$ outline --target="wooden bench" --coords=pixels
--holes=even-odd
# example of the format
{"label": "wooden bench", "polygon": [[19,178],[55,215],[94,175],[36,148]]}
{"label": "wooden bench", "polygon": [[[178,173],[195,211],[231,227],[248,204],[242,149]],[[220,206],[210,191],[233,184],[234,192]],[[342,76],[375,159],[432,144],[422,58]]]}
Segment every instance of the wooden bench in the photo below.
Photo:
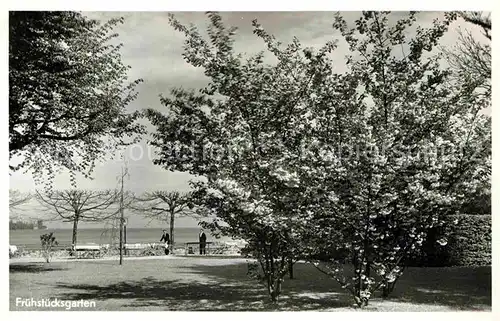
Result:
{"label": "wooden bench", "polygon": [[[149,250],[154,252],[160,250],[164,251],[165,247],[165,243],[137,243],[133,244],[125,244],[124,247],[125,255],[128,255],[130,252],[135,251],[144,251]],[[169,247],[172,248],[173,244],[170,244]]]}
{"label": "wooden bench", "polygon": [[127,255],[131,252],[134,251],[143,251],[148,249],[152,249],[154,248],[154,244],[152,245],[150,244],[136,243],[134,244],[124,244],[124,254]]}
{"label": "wooden bench", "polygon": [[[185,245],[185,255],[193,254],[197,254],[194,251],[193,246],[196,245],[197,245],[198,249],[197,253],[199,253],[199,248],[200,242],[186,242]],[[210,251],[210,245],[214,243],[212,242],[205,242],[206,246],[205,251],[205,253],[209,253]]]}
{"label": "wooden bench", "polygon": [[99,245],[76,245],[72,247],[72,249],[76,254],[76,258],[80,258],[80,253],[91,253],[92,257],[95,258],[97,254],[99,257],[101,254],[102,247]]}

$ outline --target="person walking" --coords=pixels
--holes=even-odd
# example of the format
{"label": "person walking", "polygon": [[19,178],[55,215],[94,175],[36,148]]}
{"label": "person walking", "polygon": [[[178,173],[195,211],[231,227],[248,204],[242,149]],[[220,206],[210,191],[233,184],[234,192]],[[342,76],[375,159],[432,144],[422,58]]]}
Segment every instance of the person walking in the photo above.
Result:
{"label": "person walking", "polygon": [[199,239],[200,251],[200,255],[202,255],[206,254],[206,235],[203,230],[203,229],[200,230]]}
{"label": "person walking", "polygon": [[168,255],[169,253],[169,249],[170,237],[166,230],[164,229],[163,228],[163,233],[161,238],[160,241],[160,242],[164,242],[165,250],[165,255]]}

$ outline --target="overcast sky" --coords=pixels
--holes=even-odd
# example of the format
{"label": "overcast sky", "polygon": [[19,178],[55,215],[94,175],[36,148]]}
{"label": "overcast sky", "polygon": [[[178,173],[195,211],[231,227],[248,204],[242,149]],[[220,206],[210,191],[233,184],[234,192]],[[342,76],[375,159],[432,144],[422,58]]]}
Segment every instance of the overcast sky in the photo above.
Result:
{"label": "overcast sky", "polygon": [[[144,82],[138,86],[139,95],[136,101],[129,105],[130,110],[138,110],[151,107],[164,111],[159,101],[159,94],[168,94],[170,89],[177,86],[188,88],[198,88],[207,83],[201,71],[187,64],[181,56],[184,36],[169,26],[167,12],[85,12],[89,17],[104,20],[122,15],[125,19],[125,23],[114,30],[119,33],[119,40],[123,43],[122,56],[124,63],[131,66],[130,78],[143,78]],[[252,20],[257,19],[268,32],[284,43],[289,42],[293,36],[297,36],[303,45],[317,47],[322,46],[326,41],[338,38],[338,34],[332,28],[333,12],[224,12],[222,16],[225,24],[238,27],[235,45],[236,50],[251,53],[264,49],[262,42],[258,37],[252,34]],[[181,173],[172,173],[152,164],[145,141],[125,151],[130,175],[129,179],[125,182],[126,188],[136,193],[154,190],[189,190],[189,175]],[[92,181],[78,178],[78,188],[98,189],[115,188],[117,184],[117,177],[120,173],[121,164],[120,159],[114,161],[98,164]],[[28,173],[16,172],[10,176],[10,188],[20,190],[24,192],[33,191],[35,187],[32,176]],[[452,25],[449,33],[445,35],[441,44],[445,46],[452,46],[457,41],[457,27],[471,29],[478,39],[484,38],[479,30],[462,21],[457,21]],[[186,24],[192,23],[204,30],[208,20],[203,12],[175,13],[179,20]],[[160,227],[165,225],[155,221],[148,225],[149,221],[129,214],[129,227]],[[69,175],[63,173],[56,178],[55,185],[56,190],[70,188]],[[424,26],[430,24],[433,18],[442,15],[436,12],[426,12],[419,15],[418,24]],[[196,226],[198,222],[189,218],[179,218],[176,222],[176,226]],[[342,59],[346,53],[346,47],[341,43],[334,56]],[[346,20],[351,22],[359,16],[360,12],[349,12],[344,14]],[[71,227],[70,223],[48,223],[49,227]],[[403,13],[394,13],[396,17]],[[29,210],[31,216],[37,216]],[[90,226],[82,223],[81,227]]]}

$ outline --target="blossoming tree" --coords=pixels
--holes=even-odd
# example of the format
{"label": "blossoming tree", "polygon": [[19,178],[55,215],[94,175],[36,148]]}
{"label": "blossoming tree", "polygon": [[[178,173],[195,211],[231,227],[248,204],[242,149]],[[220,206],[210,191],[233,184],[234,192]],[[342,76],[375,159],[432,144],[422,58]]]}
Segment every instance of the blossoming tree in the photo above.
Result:
{"label": "blossoming tree", "polygon": [[316,146],[308,148],[309,162],[320,164],[316,169],[315,184],[332,196],[330,202],[325,203],[322,211],[315,213],[318,228],[306,231],[314,240],[310,248],[327,248],[346,251],[353,264],[353,271],[346,272],[341,260],[333,260],[327,264],[317,262],[316,266],[336,279],[352,293],[357,304],[361,307],[366,305],[375,290],[382,288],[387,296],[404,267],[404,260],[422,245],[430,228],[442,224],[443,216],[455,213],[464,201],[489,181],[491,166],[491,137],[490,118],[480,112],[490,105],[490,96],[478,95],[476,88],[464,83],[450,81],[451,71],[441,66],[441,55],[434,50],[454,15],[446,15],[428,28],[416,27],[412,38],[407,37],[416,19],[415,12],[391,25],[389,12],[363,12],[352,30],[340,15],[336,16],[334,24],[348,43],[351,53],[347,58],[348,71],[343,74],[325,74],[321,91],[310,109],[316,126]]}
{"label": "blossoming tree", "polygon": [[[314,263],[322,271],[332,276],[353,294],[356,305],[366,306],[374,291],[381,288],[390,289],[404,267],[404,259],[421,245],[429,228],[440,223],[443,216],[454,212],[473,190],[483,187],[489,176],[491,149],[490,119],[478,112],[490,104],[489,97],[475,94],[475,88],[448,80],[450,72],[440,66],[441,57],[433,51],[454,15],[447,15],[429,28],[417,27],[410,39],[407,34],[416,19],[415,12],[391,25],[388,13],[364,12],[351,29],[339,14],[335,18],[334,26],[347,42],[351,52],[346,61],[333,60],[331,53],[336,47],[336,42],[329,42],[317,50],[302,47],[297,38],[284,47],[254,20],[254,33],[263,40],[276,63],[266,65],[264,52],[247,58],[234,52],[232,37],[236,30],[225,28],[218,14],[210,13],[209,42],[194,28],[186,28],[171,16],[171,24],[186,35],[184,58],[192,65],[203,69],[210,83],[199,92],[177,89],[161,100],[169,113],[148,110],[146,114],[157,130],[150,144],[160,149],[156,163],[167,169],[187,172],[205,178],[192,184],[199,207],[215,219],[205,225],[224,234],[247,240],[255,250],[272,301],[277,302],[289,262],[301,257],[311,260],[321,253],[333,260]],[[352,262],[352,271],[344,269],[346,257]],[[339,72],[335,64],[346,64],[347,71]]]}
{"label": "blossoming tree", "polygon": [[[167,169],[187,172],[206,178],[193,184],[198,204],[205,214],[217,218],[205,225],[224,234],[247,240],[255,250],[271,300],[277,302],[280,293],[283,277],[288,271],[289,264],[297,257],[299,242],[293,227],[303,222],[306,203],[311,203],[314,186],[299,181],[294,169],[300,156],[301,129],[298,125],[302,116],[306,113],[314,76],[322,71],[311,59],[306,58],[297,39],[283,49],[254,21],[255,34],[263,39],[278,61],[275,65],[265,64],[263,51],[246,59],[241,55],[234,52],[232,38],[236,28],[227,29],[222,23],[220,15],[209,12],[211,24],[208,30],[210,41],[205,40],[195,28],[188,29],[171,16],[171,24],[187,36],[184,52],[185,60],[194,66],[203,68],[207,77],[211,80],[209,85],[198,92],[174,89],[169,97],[163,97],[161,101],[168,110],[168,115],[149,109],[147,115],[157,131],[151,144],[159,148],[160,154],[156,162]],[[321,51],[326,54],[333,48],[333,44],[329,42]]]}

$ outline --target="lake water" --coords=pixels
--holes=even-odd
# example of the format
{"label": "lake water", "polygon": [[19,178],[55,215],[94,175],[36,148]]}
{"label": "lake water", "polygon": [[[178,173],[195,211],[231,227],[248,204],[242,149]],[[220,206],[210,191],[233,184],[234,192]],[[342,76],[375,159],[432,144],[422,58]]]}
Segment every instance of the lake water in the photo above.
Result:
{"label": "lake water", "polygon": [[[24,246],[31,248],[36,248],[40,247],[40,235],[47,233],[53,232],[59,245],[68,246],[71,244],[72,236],[72,229],[47,229],[45,230],[9,230],[10,245]],[[126,237],[127,243],[148,243],[159,242],[162,234],[162,229],[154,228],[127,228]],[[107,244],[111,243],[111,231],[103,229],[78,229],[77,240],[77,244],[87,244],[91,243],[100,244]],[[175,228],[174,233],[176,244],[188,242],[198,242],[198,238],[199,228]],[[208,242],[227,241],[231,241],[230,237],[222,237],[217,239],[211,235],[209,231],[205,231]],[[116,236],[119,237],[119,232],[116,230]]]}

